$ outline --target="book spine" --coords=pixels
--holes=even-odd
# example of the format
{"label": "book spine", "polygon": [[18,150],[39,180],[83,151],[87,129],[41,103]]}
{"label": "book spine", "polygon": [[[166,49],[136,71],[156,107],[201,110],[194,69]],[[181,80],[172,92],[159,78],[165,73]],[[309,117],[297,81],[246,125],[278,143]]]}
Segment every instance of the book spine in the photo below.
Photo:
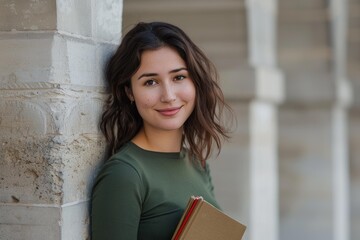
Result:
{"label": "book spine", "polygon": [[203,199],[199,199],[199,201],[192,213],[190,218],[179,239],[179,240],[183,240],[186,239],[186,236],[189,230],[190,229],[193,222],[196,217],[196,216],[202,207],[204,202],[204,200]]}

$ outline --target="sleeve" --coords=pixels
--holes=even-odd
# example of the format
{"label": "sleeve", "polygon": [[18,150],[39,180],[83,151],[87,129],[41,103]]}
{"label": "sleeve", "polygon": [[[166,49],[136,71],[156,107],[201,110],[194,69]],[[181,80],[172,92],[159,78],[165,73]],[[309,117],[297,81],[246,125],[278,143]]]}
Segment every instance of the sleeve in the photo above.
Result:
{"label": "sleeve", "polygon": [[210,190],[213,196],[214,196],[214,187],[212,181],[211,173],[210,171],[210,167],[208,163],[206,163],[205,168],[206,175],[207,175],[210,187]]}
{"label": "sleeve", "polygon": [[138,173],[133,167],[126,163],[119,161],[103,169],[98,176],[94,186],[92,194],[91,217],[91,224],[92,240],[136,240],[137,238],[138,227],[141,214],[142,196],[141,198],[142,188],[141,180]]}
{"label": "sleeve", "polygon": [[206,165],[205,171],[208,179],[209,187],[210,192],[215,202],[215,203],[214,207],[215,205],[219,210],[223,209],[221,207],[216,200],[215,194],[214,191],[214,186],[212,182],[212,179],[209,165],[208,164],[207,162]]}

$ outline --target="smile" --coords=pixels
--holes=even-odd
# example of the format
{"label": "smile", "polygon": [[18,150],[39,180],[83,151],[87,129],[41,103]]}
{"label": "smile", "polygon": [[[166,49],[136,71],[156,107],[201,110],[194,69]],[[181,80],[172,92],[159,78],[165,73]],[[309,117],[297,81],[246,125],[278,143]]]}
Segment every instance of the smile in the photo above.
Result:
{"label": "smile", "polygon": [[180,107],[169,108],[161,109],[157,110],[159,113],[165,116],[172,116],[178,113],[182,107],[182,106]]}

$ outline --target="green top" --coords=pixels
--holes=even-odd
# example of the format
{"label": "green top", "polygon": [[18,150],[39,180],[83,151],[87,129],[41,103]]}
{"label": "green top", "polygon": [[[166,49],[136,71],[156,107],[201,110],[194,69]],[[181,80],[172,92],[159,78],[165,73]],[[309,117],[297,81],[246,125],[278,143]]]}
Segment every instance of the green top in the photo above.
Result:
{"label": "green top", "polygon": [[106,162],[100,171],[94,185],[92,196],[92,240],[108,240],[112,239],[121,240],[127,239],[131,240],[140,239],[170,240],[178,223],[191,196],[201,196],[216,207],[218,206],[213,194],[213,188],[210,177],[208,167],[204,168],[190,160],[185,150],[175,153],[154,152],[142,149],[130,141],[122,147],[119,151]]}

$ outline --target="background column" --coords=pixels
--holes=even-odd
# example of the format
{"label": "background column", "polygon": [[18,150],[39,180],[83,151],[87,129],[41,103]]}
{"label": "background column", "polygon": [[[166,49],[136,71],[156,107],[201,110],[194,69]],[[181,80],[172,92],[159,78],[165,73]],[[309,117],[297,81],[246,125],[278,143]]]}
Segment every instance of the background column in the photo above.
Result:
{"label": "background column", "polygon": [[331,0],[330,4],[332,33],[333,61],[333,66],[335,78],[336,96],[336,101],[333,107],[332,121],[333,121],[332,147],[333,169],[333,218],[334,240],[350,240],[349,232],[350,228],[349,209],[349,174],[348,119],[348,109],[350,105],[352,94],[347,77],[347,40],[348,10],[348,1],[344,0]]}
{"label": "background column", "polygon": [[360,33],[359,29],[360,17],[360,0],[348,0],[348,6],[347,47],[347,68],[348,78],[351,82],[353,93],[353,99],[348,116],[349,118],[349,153],[350,185],[350,239],[360,239],[360,183],[360,104]]}
{"label": "background column", "polygon": [[255,72],[256,95],[250,104],[250,191],[250,236],[252,240],[268,239],[274,240],[278,240],[278,223],[279,219],[278,192],[278,119],[277,105],[283,100],[283,78],[281,73],[277,68],[277,0],[249,0],[247,3],[250,63]]}

